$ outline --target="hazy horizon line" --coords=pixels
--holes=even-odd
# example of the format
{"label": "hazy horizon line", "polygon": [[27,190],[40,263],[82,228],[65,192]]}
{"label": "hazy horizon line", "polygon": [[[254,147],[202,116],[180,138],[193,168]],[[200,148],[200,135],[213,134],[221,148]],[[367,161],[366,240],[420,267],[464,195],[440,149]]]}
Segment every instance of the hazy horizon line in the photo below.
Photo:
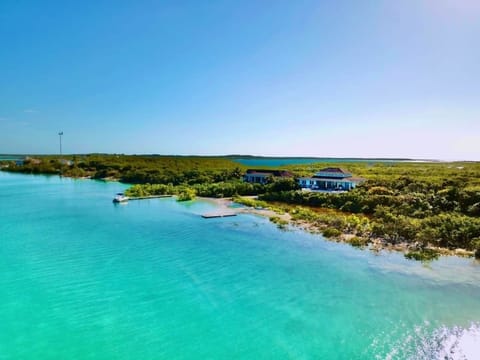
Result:
{"label": "hazy horizon line", "polygon": [[[148,153],[118,153],[114,152],[110,153],[104,152],[93,152],[89,153],[69,153],[63,154],[60,156],[70,156],[101,155],[143,156],[170,157],[197,157],[220,158],[252,158],[275,159],[327,159],[350,160],[379,160],[402,161],[435,162],[479,162],[480,160],[450,159],[421,158],[403,157],[362,157],[356,156],[352,157],[338,156],[311,156],[307,155],[303,156],[295,155],[266,155],[244,154],[170,154]],[[49,153],[0,153],[0,156],[59,156],[61,154]]]}

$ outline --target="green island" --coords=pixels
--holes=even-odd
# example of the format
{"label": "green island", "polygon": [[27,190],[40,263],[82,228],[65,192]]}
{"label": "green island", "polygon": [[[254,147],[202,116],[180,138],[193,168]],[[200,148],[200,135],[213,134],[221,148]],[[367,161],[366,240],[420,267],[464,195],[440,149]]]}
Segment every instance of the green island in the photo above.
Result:
{"label": "green island", "polygon": [[[403,251],[408,259],[427,261],[434,259],[443,254],[480,257],[480,163],[472,162],[367,162],[318,163],[282,166],[294,177],[274,179],[265,184],[244,182],[242,178],[247,168],[230,157],[214,157],[142,155],[118,155],[91,154],[63,156],[30,156],[21,161],[0,161],[0,168],[5,171],[33,174],[58,174],[69,177],[119,181],[133,185],[126,191],[126,196],[176,195],[179,201],[193,200],[196,196],[214,198],[231,198],[236,202],[257,210],[269,210],[263,214],[282,229],[287,229],[289,224],[297,226],[335,241],[342,241],[361,248],[367,247],[375,250],[388,249]],[[331,192],[301,191],[297,179],[320,170],[326,166],[340,166],[367,180],[349,192]]]}

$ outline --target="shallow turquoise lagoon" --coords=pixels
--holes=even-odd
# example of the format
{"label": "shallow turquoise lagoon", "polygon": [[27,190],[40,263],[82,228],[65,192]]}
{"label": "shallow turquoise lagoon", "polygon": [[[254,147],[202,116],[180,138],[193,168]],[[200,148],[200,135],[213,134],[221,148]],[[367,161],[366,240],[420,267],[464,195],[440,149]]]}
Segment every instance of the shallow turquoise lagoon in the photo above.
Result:
{"label": "shallow turquoise lagoon", "polygon": [[212,210],[213,205],[202,201],[179,203],[172,199],[143,200],[115,206],[111,201],[114,194],[127,186],[121,184],[38,176],[0,173],[0,359],[442,359],[446,357],[480,359],[480,264],[471,259],[445,258],[428,266],[406,260],[399,254],[374,254],[297,231],[280,231],[266,219],[248,215],[219,219],[202,219],[199,214]]}

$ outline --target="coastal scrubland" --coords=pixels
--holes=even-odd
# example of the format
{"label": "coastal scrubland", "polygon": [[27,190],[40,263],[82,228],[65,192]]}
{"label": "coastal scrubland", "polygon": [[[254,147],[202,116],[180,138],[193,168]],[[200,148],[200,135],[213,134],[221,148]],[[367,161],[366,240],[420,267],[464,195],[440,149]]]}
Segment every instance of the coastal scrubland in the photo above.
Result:
{"label": "coastal scrubland", "polygon": [[[292,190],[286,191],[268,191],[258,198],[265,201],[302,206],[307,213],[303,215],[307,220],[321,223],[365,239],[367,243],[371,239],[380,239],[390,244],[408,243],[416,250],[422,250],[431,246],[452,249],[460,248],[478,252],[480,248],[480,163],[393,163],[372,165],[364,164],[349,164],[348,169],[368,180],[351,192],[335,193],[305,192]],[[332,214],[318,213],[314,209],[330,209],[336,211]],[[304,166],[290,169],[297,173],[306,171]],[[308,171],[315,171],[323,166],[309,166]],[[360,224],[352,227],[352,222]],[[354,216],[360,216],[357,221]]]}
{"label": "coastal scrubland", "polygon": [[[95,179],[113,179],[132,184],[126,193],[131,196],[174,194],[182,200],[190,200],[196,196],[213,197],[235,197],[236,201],[255,207],[267,207],[290,214],[293,222],[324,234],[328,238],[346,241],[355,246],[400,247],[405,249],[409,258],[422,260],[436,257],[442,250],[455,251],[459,254],[475,254],[480,258],[480,163],[470,162],[357,162],[336,164],[328,163],[285,166],[297,177],[310,175],[326,166],[342,166],[357,176],[365,178],[365,182],[352,191],[339,193],[327,193],[303,191],[297,186],[296,178],[275,180],[265,185],[244,183],[240,178],[247,168],[227,157],[130,156],[92,154],[93,155],[34,157],[27,159],[23,165],[7,162],[1,163],[4,170],[28,173],[59,174],[75,177],[89,177]],[[243,198],[247,195],[256,195],[259,199]]]}
{"label": "coastal scrubland", "polygon": [[177,156],[133,155],[89,154],[87,155],[57,156],[37,156],[27,157],[23,165],[18,165],[14,162],[3,161],[3,168],[8,171],[35,174],[59,174],[76,178],[85,177],[96,179],[111,179],[133,184],[170,184],[174,185],[189,184],[197,184],[227,181],[240,178],[244,170],[242,166],[225,158],[213,157]]}

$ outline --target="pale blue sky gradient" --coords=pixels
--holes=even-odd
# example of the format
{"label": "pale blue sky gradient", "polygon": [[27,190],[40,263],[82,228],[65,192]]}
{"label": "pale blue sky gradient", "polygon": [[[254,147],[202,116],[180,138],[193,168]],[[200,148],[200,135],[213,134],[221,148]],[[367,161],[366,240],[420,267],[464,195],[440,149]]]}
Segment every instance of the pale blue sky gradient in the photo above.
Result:
{"label": "pale blue sky gradient", "polygon": [[360,157],[401,157],[480,160],[480,2],[472,0],[431,0],[231,1],[43,1],[1,0],[0,5],[0,153],[54,153],[58,151],[57,131],[64,130],[64,151],[70,153],[102,152],[180,154],[233,154]]}

